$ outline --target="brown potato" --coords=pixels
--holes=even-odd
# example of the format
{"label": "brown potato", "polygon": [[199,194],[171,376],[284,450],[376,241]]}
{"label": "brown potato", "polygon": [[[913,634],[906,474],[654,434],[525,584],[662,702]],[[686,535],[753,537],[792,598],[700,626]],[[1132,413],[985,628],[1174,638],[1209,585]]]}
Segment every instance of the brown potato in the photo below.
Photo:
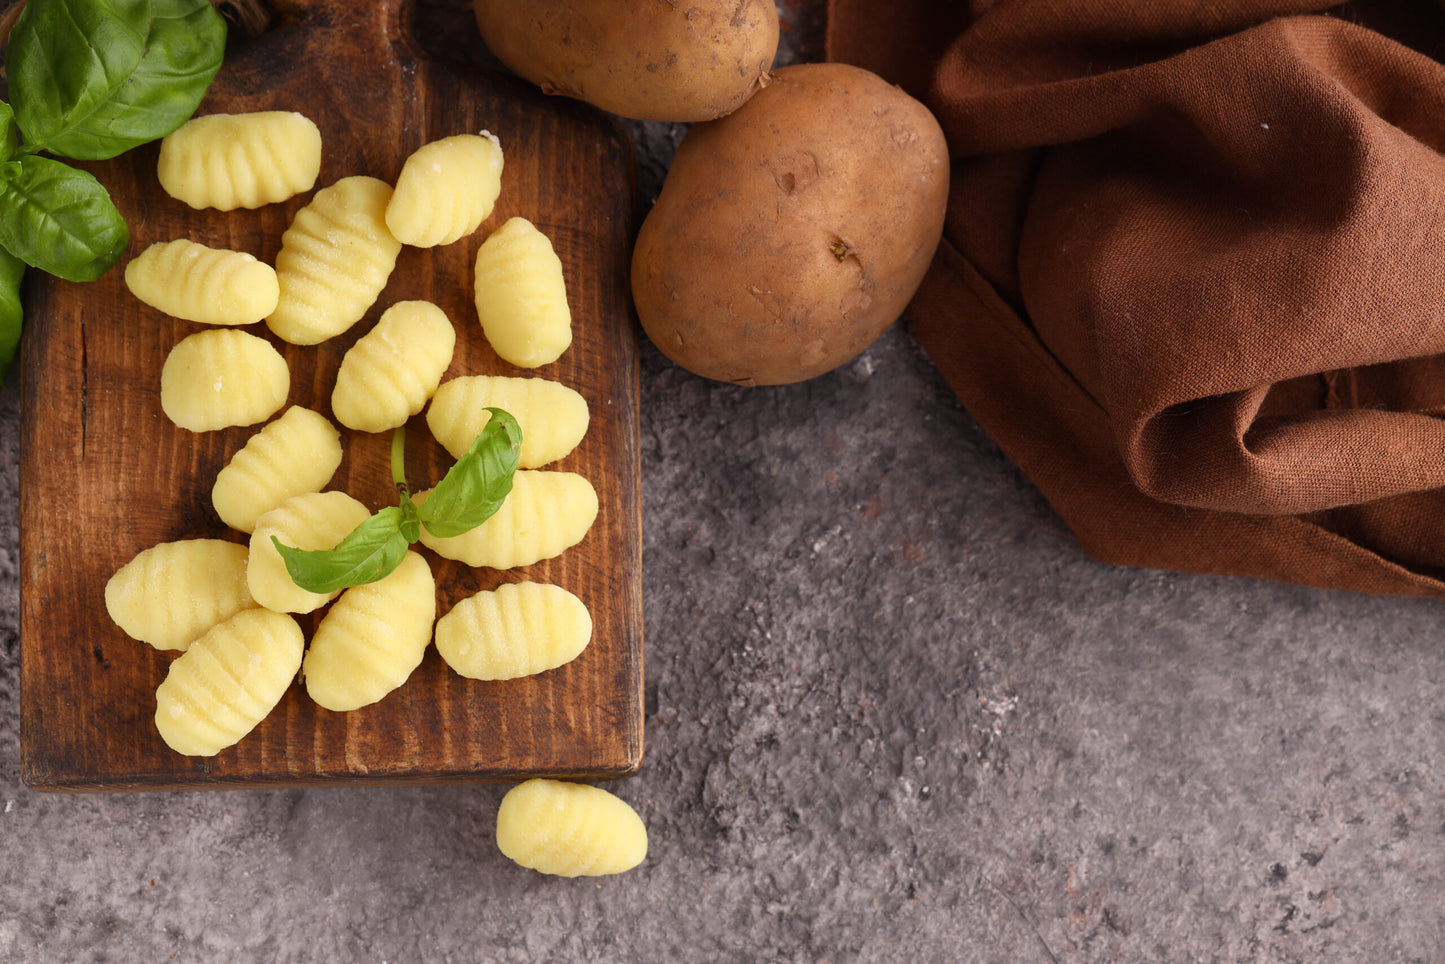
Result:
{"label": "brown potato", "polygon": [[899,317],[924,276],[941,236],[949,183],[949,156],[940,126],[924,105],[865,69],[839,64],[810,63],[779,69],[768,86],[727,118],[692,126],[677,151],[657,201],[641,226],[632,261],[632,288],[640,321],[657,348],[682,367],[703,376],[747,385],[793,383],[827,372],[860,354]]}
{"label": "brown potato", "polygon": [[474,9],[481,35],[492,53],[510,69],[550,93],[577,98],[624,117],[643,120],[684,122],[710,120],[733,111],[766,82],[779,41],[779,19],[772,0],[690,0],[686,4],[654,0],[644,3],[627,0],[475,0]]}

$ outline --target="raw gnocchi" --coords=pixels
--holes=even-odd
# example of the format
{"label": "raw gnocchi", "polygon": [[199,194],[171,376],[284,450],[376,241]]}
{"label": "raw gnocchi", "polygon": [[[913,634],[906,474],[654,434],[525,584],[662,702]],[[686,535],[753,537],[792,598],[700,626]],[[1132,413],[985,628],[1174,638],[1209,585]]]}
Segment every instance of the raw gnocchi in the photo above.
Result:
{"label": "raw gnocchi", "polygon": [[423,145],[407,159],[395,184],[395,191],[386,211],[386,222],[395,237],[405,244],[426,247],[449,244],[474,232],[491,212],[500,192],[503,158],[500,142],[496,136],[484,130],[479,134],[464,134],[443,138]]}
{"label": "raw gnocchi", "polygon": [[582,653],[592,637],[593,623],[587,607],[576,595],[559,586],[536,582],[506,583],[494,590],[478,592],[459,601],[435,623],[435,645],[443,660],[461,676],[481,680],[501,680],[533,675],[565,665]]}
{"label": "raw gnocchi", "polygon": [[322,153],[322,137],[315,123],[300,113],[284,111],[262,111],[238,114],[213,114],[193,118],[161,140],[157,170],[159,182],[168,194],[196,209],[211,208],[228,211],[240,208],[252,209],[287,199],[312,188],[318,176]]}
{"label": "raw gnocchi", "polygon": [[172,663],[156,694],[155,724],[164,741],[176,752],[190,756],[211,756],[240,741],[275,707],[295,678],[302,661],[304,642],[302,630],[293,617],[263,608],[245,609],[209,630]]}
{"label": "raw gnocchi", "polygon": [[571,345],[571,318],[562,266],[549,239],[525,218],[513,217],[506,221],[480,245],[474,262],[475,303],[483,333],[499,358],[520,368],[536,368],[553,362]]}
{"label": "raw gnocchi", "polygon": [[290,370],[278,350],[263,338],[239,330],[226,328],[205,330],[186,336],[172,348],[161,367],[160,400],[163,412],[176,426],[196,432],[253,424],[269,418],[283,406],[290,389]]}
{"label": "raw gnocchi", "polygon": [[349,711],[377,702],[405,682],[421,662],[432,635],[437,605],[435,580],[423,555],[409,550],[398,567],[381,580],[346,589],[319,622],[302,667],[307,692],[318,705],[335,712]]}
{"label": "raw gnocchi", "polygon": [[260,322],[275,309],[280,294],[275,269],[246,252],[214,248],[186,239],[152,243],[126,265],[124,279],[129,290],[141,301],[173,317],[211,325],[247,325]]}
{"label": "raw gnocchi", "polygon": [[218,473],[212,489],[212,504],[225,525],[247,533],[253,530],[259,517],[292,496],[321,490],[331,480],[343,457],[339,431],[321,414],[300,406],[293,406],[251,437]]}
{"label": "raw gnocchi", "polygon": [[141,551],[112,575],[106,584],[104,594],[106,610],[113,622],[130,637],[150,644],[158,650],[184,650],[211,627],[242,610],[255,606],[246,579],[248,547],[224,540],[203,538],[163,542]]}
{"label": "raw gnocchi", "polygon": [[360,175],[344,178],[317,192],[308,204],[298,211],[283,235],[275,263],[280,293],[278,305],[265,321],[277,336],[295,345],[314,345],[344,332],[362,318],[384,287],[393,270],[401,245],[385,225],[385,209],[392,195],[392,186],[376,178]]}
{"label": "raw gnocchi", "polygon": [[[497,512],[476,528],[457,536],[436,537],[423,528],[420,536],[423,544],[444,557],[475,567],[506,569],[524,566],[559,555],[582,540],[595,520],[599,507],[595,489],[585,477],[575,473],[544,470],[519,470],[515,473],[512,491]],[[417,503],[425,502],[429,490],[416,496]]]}
{"label": "raw gnocchi", "polygon": [[332,412],[343,425],[360,431],[381,432],[400,426],[426,406],[452,359],[456,341],[455,327],[441,309],[428,301],[403,301],[388,307],[372,330],[363,335],[346,353],[340,365],[332,395]]}
{"label": "raw gnocchi", "polygon": [[624,872],[637,866],[646,858],[648,843],[646,827],[637,812],[624,801],[601,787],[536,777],[519,784],[505,793],[496,818],[496,841],[500,851],[515,863],[547,874],[570,877],[606,875]]}
{"label": "raw gnocchi", "polygon": [[253,597],[260,605],[279,612],[310,613],[330,601],[337,593],[314,593],[299,586],[293,581],[282,557],[272,541],[273,535],[286,545],[303,550],[330,550],[371,514],[362,503],[344,492],[332,490],[294,496],[258,517],[251,538],[247,574],[248,584]]}
{"label": "raw gnocchi", "polygon": [[465,453],[490,418],[487,407],[503,408],[516,418],[522,430],[523,440],[519,460],[519,468],[537,468],[562,458],[572,452],[585,435],[589,422],[589,408],[582,395],[570,387],[549,379],[482,375],[468,375],[450,379],[438,387],[427,410],[426,421],[434,437],[456,459]]}

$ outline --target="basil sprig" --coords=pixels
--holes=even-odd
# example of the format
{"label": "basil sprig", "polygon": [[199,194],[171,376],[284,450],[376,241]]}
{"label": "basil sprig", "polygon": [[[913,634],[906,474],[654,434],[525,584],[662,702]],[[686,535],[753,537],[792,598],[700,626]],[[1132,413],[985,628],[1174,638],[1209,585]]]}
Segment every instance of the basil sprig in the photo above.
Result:
{"label": "basil sprig", "polygon": [[522,440],[521,428],[513,416],[501,408],[486,408],[491,416],[480,434],[420,505],[411,500],[404,473],[404,426],[394,430],[391,457],[393,479],[399,494],[399,505],[385,507],[359,525],[331,550],[304,550],[289,546],[273,535],[271,540],[280,554],[294,583],[314,593],[326,593],[381,580],[399,565],[411,545],[419,540],[422,526],[435,536],[444,538],[460,535],[478,526],[499,509],[512,488]]}
{"label": "basil sprig", "polygon": [[128,228],[107,191],[94,176],[55,159],[103,160],[171,133],[193,114],[223,61],[227,25],[208,0],[27,0],[11,31],[5,69],[12,103],[0,102],[0,249],[6,254],[0,267],[0,376],[11,363],[21,330],[20,285],[25,265],[74,282],[93,281],[117,262],[129,242]]}

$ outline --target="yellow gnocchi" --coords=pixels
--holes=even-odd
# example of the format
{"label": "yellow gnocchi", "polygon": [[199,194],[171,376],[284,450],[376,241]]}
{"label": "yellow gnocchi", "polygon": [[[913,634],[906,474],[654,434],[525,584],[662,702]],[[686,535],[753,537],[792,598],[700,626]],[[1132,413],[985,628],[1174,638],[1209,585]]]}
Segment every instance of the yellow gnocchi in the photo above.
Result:
{"label": "yellow gnocchi", "polygon": [[314,345],[344,332],[362,318],[381,292],[394,268],[401,246],[385,224],[385,209],[392,195],[392,186],[376,178],[359,175],[344,178],[317,192],[308,204],[299,210],[283,234],[275,266],[280,291],[278,305],[266,320],[271,330],[282,339],[296,345]]}
{"label": "yellow gnocchi", "polygon": [[141,551],[109,578],[104,589],[105,608],[112,621],[129,636],[161,650],[183,650],[213,626],[240,611],[255,606],[246,578],[248,547],[224,540],[201,538],[159,543]]}
{"label": "yellow gnocchi", "polygon": [[321,414],[300,406],[292,406],[281,416],[252,436],[218,473],[212,489],[212,503],[218,515],[227,526],[250,533],[260,516],[292,496],[321,490],[331,480],[343,457],[339,431]]}
{"label": "yellow gnocchi", "polygon": [[176,426],[196,432],[253,424],[269,418],[283,406],[290,389],[290,371],[280,352],[263,338],[235,329],[209,329],[186,336],[169,351],[161,370],[160,399],[163,412]]}
{"label": "yellow gnocchi", "polygon": [[437,388],[428,407],[426,419],[433,436],[456,459],[465,453],[490,418],[488,407],[503,408],[516,418],[522,431],[523,440],[518,464],[520,468],[537,468],[562,458],[572,452],[585,435],[589,424],[589,408],[582,395],[570,387],[549,379],[504,376],[470,375],[450,379]]}
{"label": "yellow gnocchi", "polygon": [[275,269],[246,252],[214,248],[186,239],[176,240],[153,243],[126,265],[123,279],[131,293],[144,303],[176,318],[212,325],[247,325],[260,322],[275,309],[280,294]]}
{"label": "yellow gnocchi", "polygon": [[513,217],[506,221],[480,245],[474,263],[475,304],[483,333],[499,358],[520,368],[535,368],[554,362],[570,345],[572,339],[571,318],[562,266],[549,239],[525,218]]}
{"label": "yellow gnocchi", "polygon": [[[479,526],[458,536],[437,537],[422,528],[421,542],[441,556],[475,567],[506,569],[524,566],[555,557],[581,541],[589,530],[599,510],[597,492],[586,478],[576,473],[544,470],[519,470],[515,473],[512,490],[498,511]],[[416,496],[417,503],[425,502],[429,490]]]}
{"label": "yellow gnocchi", "polygon": [[445,662],[461,676],[481,680],[502,680],[532,675],[563,666],[581,654],[590,641],[594,627],[587,607],[576,595],[559,586],[534,582],[501,584],[496,590],[482,591],[460,600],[435,623],[435,646]]}
{"label": "yellow gnocchi", "polygon": [[381,580],[346,589],[318,624],[302,667],[307,692],[318,705],[335,712],[349,711],[377,702],[405,682],[421,662],[432,635],[437,606],[435,580],[423,555],[409,550],[397,568]]}
{"label": "yellow gnocchi", "polygon": [[398,302],[387,309],[372,330],[364,335],[344,354],[332,393],[332,412],[343,425],[360,431],[381,432],[400,426],[426,406],[452,359],[456,341],[456,330],[444,312],[433,303],[418,300]]}
{"label": "yellow gnocchi", "polygon": [[196,209],[211,208],[227,211],[239,208],[252,209],[287,199],[312,188],[318,176],[322,154],[322,137],[315,123],[300,113],[285,111],[262,111],[236,114],[214,114],[195,117],[161,140],[157,169],[159,183],[168,194]]}
{"label": "yellow gnocchi", "polygon": [[302,662],[304,643],[302,630],[293,617],[263,608],[251,608],[238,613],[209,630],[172,663],[156,694],[155,724],[163,740],[176,752],[189,756],[212,756],[242,740],[276,706],[295,678]]}
{"label": "yellow gnocchi", "polygon": [[491,212],[500,193],[503,158],[499,138],[484,130],[479,134],[463,134],[444,138],[425,144],[408,157],[395,184],[395,192],[386,210],[386,222],[395,237],[405,244],[426,247],[449,244],[474,232]]}
{"label": "yellow gnocchi", "polygon": [[496,819],[496,840],[499,850],[512,861],[543,873],[567,877],[607,875],[625,872],[641,864],[647,855],[648,839],[645,825],[634,809],[620,798],[600,787],[545,778],[533,778],[511,788],[503,797]]}
{"label": "yellow gnocchi", "polygon": [[371,515],[366,506],[345,492],[332,490],[293,496],[259,517],[252,532],[247,572],[248,585],[254,599],[261,605],[279,612],[310,613],[330,601],[337,593],[315,593],[296,585],[272,539],[273,535],[286,545],[303,550],[329,550]]}

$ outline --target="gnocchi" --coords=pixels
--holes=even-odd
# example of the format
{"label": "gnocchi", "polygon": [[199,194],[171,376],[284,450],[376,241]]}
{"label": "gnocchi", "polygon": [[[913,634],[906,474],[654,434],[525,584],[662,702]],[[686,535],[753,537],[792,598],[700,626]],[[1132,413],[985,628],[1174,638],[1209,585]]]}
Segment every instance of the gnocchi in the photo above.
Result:
{"label": "gnocchi", "polygon": [[299,210],[283,234],[275,265],[280,293],[277,307],[265,321],[279,338],[296,345],[314,345],[342,333],[360,320],[382,291],[393,269],[401,246],[384,223],[385,209],[392,195],[392,186],[376,178],[360,175],[344,178],[317,192],[308,204]]}
{"label": "gnocchi", "polygon": [[284,560],[272,541],[273,535],[286,545],[303,550],[326,550],[332,548],[371,515],[362,503],[344,492],[332,490],[294,496],[258,517],[251,537],[247,573],[248,586],[256,601],[267,608],[280,612],[310,613],[333,599],[338,593],[315,593],[298,586],[291,577]]}
{"label": "gnocchi", "polygon": [[[474,567],[505,569],[525,566],[559,555],[582,540],[595,520],[599,507],[596,491],[585,477],[575,473],[545,470],[517,470],[512,490],[498,511],[479,526],[458,536],[436,537],[422,527],[421,538],[422,543],[443,557]],[[417,503],[425,502],[429,490],[416,496]]]}
{"label": "gnocchi", "polygon": [[558,586],[534,582],[501,584],[496,590],[478,592],[459,601],[435,623],[435,646],[445,662],[461,676],[481,680],[504,680],[536,674],[565,665],[583,652],[592,637],[593,623],[587,607],[576,595]]}
{"label": "gnocchi", "polygon": [[110,619],[129,636],[161,650],[186,650],[194,641],[213,626],[240,611],[255,606],[246,579],[248,547],[220,539],[202,538],[163,542],[141,551],[112,575],[104,589],[105,606]]}
{"label": "gnocchi", "polygon": [[381,580],[346,589],[319,622],[301,667],[307,692],[317,704],[331,711],[348,711],[375,703],[404,683],[419,665],[430,642],[437,608],[435,580],[423,555],[409,550],[398,567]]}
{"label": "gnocchi", "polygon": [[475,304],[483,332],[499,358],[520,368],[535,368],[554,362],[571,345],[571,318],[562,266],[549,239],[526,218],[514,217],[507,220],[480,245],[474,263]]}
{"label": "gnocchi", "polygon": [[276,705],[294,680],[302,662],[304,643],[302,630],[293,617],[263,608],[251,608],[238,613],[209,630],[173,662],[156,692],[155,725],[165,743],[177,752],[189,756],[212,756],[242,740]]}
{"label": "gnocchi", "polygon": [[230,527],[248,533],[254,530],[258,517],[292,496],[321,490],[331,480],[343,457],[339,431],[321,414],[300,406],[292,406],[281,416],[252,436],[218,473],[212,489],[212,504],[221,520]]}
{"label": "gnocchi", "polygon": [[403,301],[388,307],[372,330],[363,335],[346,353],[339,368],[332,395],[332,412],[343,425],[360,431],[381,432],[400,426],[426,406],[452,359],[456,341],[455,327],[441,309],[428,301]]}
{"label": "gnocchi", "polygon": [[589,408],[582,395],[570,387],[548,379],[504,376],[468,375],[451,379],[437,387],[427,411],[426,421],[434,437],[456,459],[465,453],[490,418],[487,407],[503,408],[516,418],[522,430],[523,440],[518,463],[520,468],[537,468],[562,458],[572,452],[585,435],[589,422]]}
{"label": "gnocchi", "polygon": [[448,244],[474,232],[491,212],[500,192],[503,158],[499,139],[488,131],[477,134],[463,134],[444,138],[422,145],[405,161],[386,211],[386,222],[395,237],[405,244],[422,248]]}
{"label": "gnocchi", "polygon": [[152,243],[125,266],[124,279],[128,289],[142,302],[175,318],[213,325],[247,325],[259,322],[275,309],[280,293],[274,268],[245,252],[214,248],[186,239]]}
{"label": "gnocchi", "polygon": [[215,114],[195,117],[161,140],[157,169],[159,183],[168,194],[196,209],[211,208],[228,211],[240,208],[251,209],[282,201],[312,188],[319,174],[322,152],[322,137],[315,123],[300,113],[284,111],[262,111],[236,114]]}
{"label": "gnocchi", "polygon": [[262,338],[240,330],[226,328],[205,330],[186,336],[171,349],[161,367],[160,401],[163,412],[178,427],[196,432],[254,424],[270,417],[282,407],[290,390],[290,373],[285,360],[276,348]]}
{"label": "gnocchi", "polygon": [[503,797],[496,819],[496,840],[499,850],[512,861],[543,873],[567,877],[608,875],[625,872],[641,864],[647,855],[648,839],[645,825],[634,809],[620,798],[600,787],[545,778],[533,778],[511,788]]}

